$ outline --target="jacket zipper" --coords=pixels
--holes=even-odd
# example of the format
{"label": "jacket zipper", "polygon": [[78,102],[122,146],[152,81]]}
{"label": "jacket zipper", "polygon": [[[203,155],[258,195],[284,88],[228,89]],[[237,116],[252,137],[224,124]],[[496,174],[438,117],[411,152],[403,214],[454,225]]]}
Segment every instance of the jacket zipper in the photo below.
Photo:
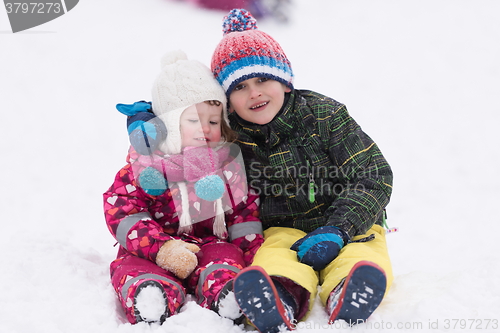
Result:
{"label": "jacket zipper", "polygon": [[310,203],[313,203],[315,200],[315,195],[316,185],[314,181],[313,172],[311,168],[310,170],[310,165],[309,161],[306,156],[306,159],[309,172],[309,176],[308,193],[308,198]]}
{"label": "jacket zipper", "polygon": [[308,155],[303,147],[304,146],[299,146],[300,148],[303,152],[303,156],[305,157],[307,165],[307,169],[309,174],[308,191],[308,199],[310,203],[311,203],[315,202],[315,198],[316,186],[314,179],[313,170],[311,167],[311,163],[310,163]]}

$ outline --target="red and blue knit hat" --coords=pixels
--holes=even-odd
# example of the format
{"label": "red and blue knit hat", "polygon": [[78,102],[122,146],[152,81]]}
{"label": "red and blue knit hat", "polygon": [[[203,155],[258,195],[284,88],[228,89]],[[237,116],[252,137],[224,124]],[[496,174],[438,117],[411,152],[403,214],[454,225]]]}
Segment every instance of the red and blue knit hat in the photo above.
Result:
{"label": "red and blue knit hat", "polygon": [[211,65],[211,69],[218,82],[222,85],[228,98],[236,85],[243,81],[256,77],[266,77],[283,83],[293,90],[293,74],[290,62],[281,47],[271,36],[257,29],[256,20],[249,12],[244,9],[233,9],[224,17],[223,24],[223,29],[224,37],[217,46],[212,57]]}

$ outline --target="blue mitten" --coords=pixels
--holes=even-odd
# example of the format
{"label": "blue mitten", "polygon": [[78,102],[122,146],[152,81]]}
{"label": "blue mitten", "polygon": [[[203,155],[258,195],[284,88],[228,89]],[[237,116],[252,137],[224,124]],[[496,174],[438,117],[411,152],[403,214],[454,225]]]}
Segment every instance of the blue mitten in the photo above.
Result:
{"label": "blue mitten", "polygon": [[167,133],[166,127],[162,120],[154,115],[151,108],[151,103],[142,101],[131,104],[117,104],[116,107],[118,111],[128,116],[127,119],[127,127],[130,143],[139,154],[144,155],[150,155],[156,150],[161,142],[166,139]]}
{"label": "blue mitten", "polygon": [[337,257],[340,251],[347,243],[349,239],[348,235],[344,231],[332,226],[324,226],[316,229],[297,241],[291,246],[291,250],[297,251],[297,256],[299,261],[312,267],[314,270],[319,271],[323,269],[332,261]]}

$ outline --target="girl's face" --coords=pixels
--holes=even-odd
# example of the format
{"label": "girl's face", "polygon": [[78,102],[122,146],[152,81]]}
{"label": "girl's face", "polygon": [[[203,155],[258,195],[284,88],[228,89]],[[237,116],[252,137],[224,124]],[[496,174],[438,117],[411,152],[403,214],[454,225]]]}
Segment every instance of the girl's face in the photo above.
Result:
{"label": "girl's face", "polygon": [[292,90],[280,82],[266,78],[260,78],[256,77],[244,81],[238,84],[231,93],[229,97],[230,111],[234,111],[244,120],[257,124],[263,125],[268,123],[273,119],[283,106],[285,96],[285,92],[289,92]]}
{"label": "girl's face", "polygon": [[191,106],[184,111],[183,112],[180,118],[180,128],[182,144],[182,148],[189,147],[194,147],[205,146],[216,147],[221,140],[222,105],[217,106],[202,102]]}

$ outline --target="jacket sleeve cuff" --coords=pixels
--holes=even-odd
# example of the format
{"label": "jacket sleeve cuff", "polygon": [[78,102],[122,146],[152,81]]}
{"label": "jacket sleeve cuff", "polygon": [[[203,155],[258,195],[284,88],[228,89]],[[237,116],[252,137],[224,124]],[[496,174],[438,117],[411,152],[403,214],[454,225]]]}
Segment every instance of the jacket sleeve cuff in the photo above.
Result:
{"label": "jacket sleeve cuff", "polygon": [[330,221],[326,224],[329,226],[332,226],[337,228],[342,232],[343,236],[344,243],[347,244],[356,234],[356,230],[352,224],[346,221]]}

